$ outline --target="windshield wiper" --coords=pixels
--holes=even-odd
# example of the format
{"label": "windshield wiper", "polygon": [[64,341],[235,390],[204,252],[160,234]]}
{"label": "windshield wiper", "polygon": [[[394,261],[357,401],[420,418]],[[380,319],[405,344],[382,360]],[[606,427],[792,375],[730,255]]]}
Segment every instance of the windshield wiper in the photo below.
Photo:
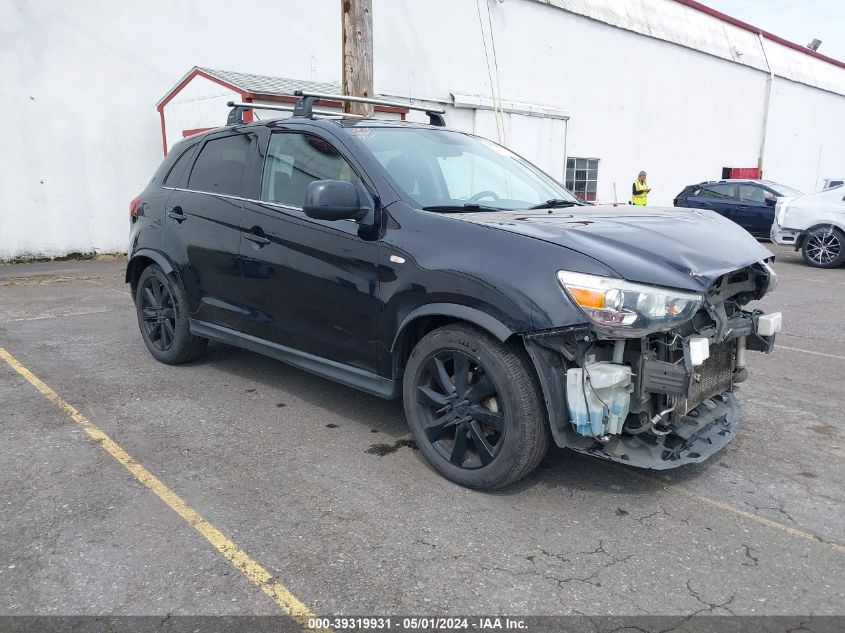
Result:
{"label": "windshield wiper", "polygon": [[507,209],[500,207],[486,205],[475,203],[467,203],[465,204],[443,205],[436,205],[421,207],[427,211],[442,212],[446,213],[453,212],[465,212],[488,211],[506,211]]}
{"label": "windshield wiper", "polygon": [[576,206],[581,206],[581,202],[562,199],[551,199],[545,202],[527,208],[530,210],[546,208],[560,208]]}

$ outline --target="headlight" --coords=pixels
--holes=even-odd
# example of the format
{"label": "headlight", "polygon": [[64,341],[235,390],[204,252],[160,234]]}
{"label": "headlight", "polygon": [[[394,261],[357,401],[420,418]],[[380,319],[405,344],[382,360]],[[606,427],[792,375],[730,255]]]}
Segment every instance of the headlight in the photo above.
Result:
{"label": "headlight", "polygon": [[703,296],[698,294],[633,283],[619,279],[558,270],[557,278],[568,295],[587,315],[597,328],[624,336],[640,335],[669,328],[689,320],[703,304]]}

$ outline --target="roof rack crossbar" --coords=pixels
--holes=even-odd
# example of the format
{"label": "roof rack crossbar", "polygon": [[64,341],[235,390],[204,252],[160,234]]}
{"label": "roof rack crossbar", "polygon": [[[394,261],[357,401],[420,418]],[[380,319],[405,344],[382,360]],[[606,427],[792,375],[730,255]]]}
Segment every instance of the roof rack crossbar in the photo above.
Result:
{"label": "roof rack crossbar", "polygon": [[[226,105],[232,109],[228,116],[227,125],[243,124],[243,112],[250,109],[255,110],[268,110],[292,112],[296,111],[296,105],[272,104],[259,104],[229,101]],[[326,117],[343,118],[345,114],[326,110],[312,110],[313,114]]]}
{"label": "roof rack crossbar", "polygon": [[355,96],[308,92],[301,90],[295,90],[294,95],[300,97],[293,116],[311,116],[313,103],[317,100],[344,101],[386,106],[418,111],[422,111],[429,116],[430,124],[437,126],[445,126],[445,121],[443,117],[445,110],[441,108],[436,108],[394,101]]}

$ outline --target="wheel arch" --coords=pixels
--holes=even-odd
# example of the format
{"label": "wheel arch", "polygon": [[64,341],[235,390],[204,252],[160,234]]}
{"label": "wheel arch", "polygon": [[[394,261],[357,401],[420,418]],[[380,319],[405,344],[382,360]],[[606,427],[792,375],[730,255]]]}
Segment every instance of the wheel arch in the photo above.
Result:
{"label": "wheel arch", "polygon": [[151,249],[140,249],[131,256],[127,265],[125,276],[125,282],[130,284],[133,300],[137,283],[142,271],[152,263],[158,264],[167,275],[175,272],[175,268],[168,258],[161,253]]}
{"label": "wheel arch", "polygon": [[452,323],[467,323],[480,328],[504,343],[516,333],[510,327],[498,319],[485,312],[465,305],[449,303],[435,303],[418,307],[407,315],[402,321],[394,337],[390,350],[392,357],[392,368],[394,377],[399,378],[403,375],[405,363],[413,348],[420,339],[434,329]]}

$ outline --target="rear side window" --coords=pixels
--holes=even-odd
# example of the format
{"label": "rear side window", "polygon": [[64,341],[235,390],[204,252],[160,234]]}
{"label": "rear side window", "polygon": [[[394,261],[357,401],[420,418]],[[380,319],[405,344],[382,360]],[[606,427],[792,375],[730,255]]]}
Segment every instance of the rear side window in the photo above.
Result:
{"label": "rear side window", "polygon": [[711,198],[720,199],[734,199],[736,196],[736,184],[721,184],[719,185],[713,185],[705,188],[701,195]]}
{"label": "rear side window", "polygon": [[190,163],[190,159],[193,155],[197,146],[196,143],[185,150],[174,163],[170,169],[164,181],[164,186],[177,186],[181,183],[182,177],[188,164]]}
{"label": "rear side window", "polygon": [[209,141],[203,146],[191,172],[188,188],[197,191],[240,196],[243,190],[244,173],[251,141],[250,136],[239,134]]}
{"label": "rear side window", "polygon": [[347,162],[330,143],[321,138],[312,135],[299,133],[274,133],[271,137],[265,163],[262,185],[262,200],[278,203],[297,208],[302,208],[306,187],[315,180],[342,180],[358,184],[360,180]]}

